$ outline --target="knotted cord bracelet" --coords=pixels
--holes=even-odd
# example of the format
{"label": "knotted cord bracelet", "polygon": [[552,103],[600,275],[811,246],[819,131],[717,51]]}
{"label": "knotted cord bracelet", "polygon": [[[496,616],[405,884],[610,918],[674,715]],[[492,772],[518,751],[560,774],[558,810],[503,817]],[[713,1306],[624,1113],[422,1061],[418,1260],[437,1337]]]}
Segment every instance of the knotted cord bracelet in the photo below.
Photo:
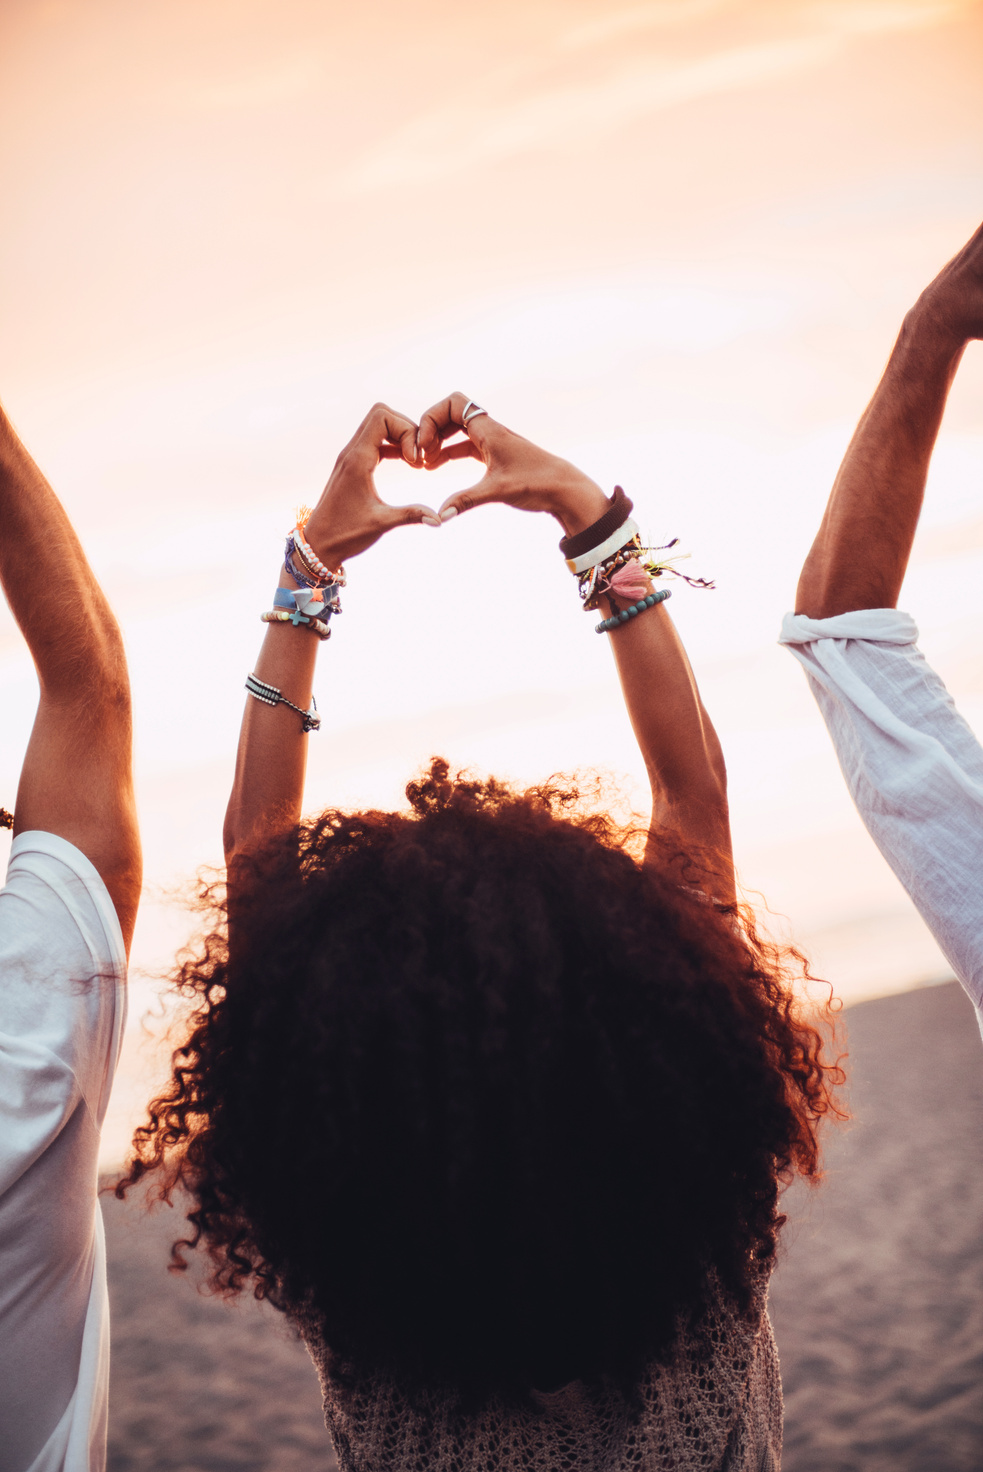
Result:
{"label": "knotted cord bracelet", "polygon": [[281,703],[287,705],[302,717],[302,733],[320,730],[321,719],[316,710],[316,703],[312,695],[311,706],[306,712],[288,699],[275,687],[259,679],[251,672],[245,681],[245,689],[256,699],[273,707]]}
{"label": "knotted cord bracelet", "polygon": [[611,631],[659,603],[663,602],[671,596],[671,590],[666,588],[657,590],[620,612],[600,622],[595,628],[595,632],[599,634]]}

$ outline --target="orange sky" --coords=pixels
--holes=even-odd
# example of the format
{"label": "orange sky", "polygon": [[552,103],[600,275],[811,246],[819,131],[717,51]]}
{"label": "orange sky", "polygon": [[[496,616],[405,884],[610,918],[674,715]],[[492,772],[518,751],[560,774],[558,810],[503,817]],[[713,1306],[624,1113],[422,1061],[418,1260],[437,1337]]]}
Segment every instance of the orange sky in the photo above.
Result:
{"label": "orange sky", "polygon": [[[721,728],[731,774],[737,854],[747,884],[766,893],[846,995],[864,995],[939,973],[942,961],[855,819],[800,672],[773,641],[842,449],[913,296],[983,217],[983,4],[941,0],[636,0],[496,0],[480,6],[240,0],[4,0],[0,8],[0,394],[76,519],[125,629],[135,681],[139,794],[152,893],[215,857],[241,702],[289,508],[316,495],[335,453],[376,397],[415,413],[455,386],[610,484],[624,482],[654,534],[680,536],[718,592],[676,595],[672,605]],[[310,802],[397,802],[408,773],[433,750],[526,779],[564,765],[603,764],[638,786],[642,777],[603,644],[584,626],[547,523],[494,510],[433,534],[412,528],[353,567],[344,620],[323,659],[316,692],[332,723],[312,749]],[[947,419],[909,603],[960,703],[983,726],[978,590],[983,578],[983,353],[967,358]],[[0,803],[10,798],[33,709],[33,674],[7,615],[0,618]],[[137,963],[162,964],[187,921],[152,902],[138,932]],[[394,499],[420,499],[420,483],[395,470],[385,482]],[[450,469],[429,492],[437,502],[470,473]]]}
{"label": "orange sky", "polygon": [[361,4],[194,0],[5,0],[0,15],[0,170],[5,200],[0,286],[7,377],[46,389],[57,379],[217,361],[228,355],[317,349],[355,332],[421,324],[494,293],[664,265],[828,274],[828,286],[866,287],[871,258],[903,220],[905,232],[877,273],[880,292],[920,277],[920,246],[975,215],[983,109],[983,9],[957,0],[845,0],[822,3],[670,0],[614,6],[590,0],[503,0],[453,11],[434,3]]}

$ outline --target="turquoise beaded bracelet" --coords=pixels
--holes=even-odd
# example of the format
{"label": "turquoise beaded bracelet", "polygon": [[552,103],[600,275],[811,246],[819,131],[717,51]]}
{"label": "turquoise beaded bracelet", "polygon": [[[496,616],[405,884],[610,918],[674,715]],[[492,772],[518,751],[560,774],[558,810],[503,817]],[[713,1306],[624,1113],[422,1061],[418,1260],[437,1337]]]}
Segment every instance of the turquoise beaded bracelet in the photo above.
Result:
{"label": "turquoise beaded bracelet", "polygon": [[659,603],[663,602],[671,596],[671,589],[664,588],[654,592],[615,615],[600,622],[595,628],[595,632],[599,634],[610,631],[636,617],[643,612]]}

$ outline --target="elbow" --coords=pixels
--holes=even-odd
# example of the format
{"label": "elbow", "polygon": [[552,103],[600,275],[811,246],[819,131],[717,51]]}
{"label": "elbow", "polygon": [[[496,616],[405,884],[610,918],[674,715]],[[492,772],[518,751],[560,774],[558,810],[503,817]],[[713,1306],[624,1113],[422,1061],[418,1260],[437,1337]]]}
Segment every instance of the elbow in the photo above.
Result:
{"label": "elbow", "polygon": [[694,794],[700,805],[709,813],[715,814],[718,822],[729,826],[729,806],[727,776],[726,768],[722,756],[709,766],[699,792]]}
{"label": "elbow", "polygon": [[653,796],[658,803],[674,808],[699,809],[706,812],[715,811],[727,817],[729,811],[727,770],[724,758],[718,742],[714,740],[707,748],[698,764],[690,761],[648,763],[648,773]]}
{"label": "elbow", "polygon": [[223,828],[223,849],[226,868],[230,868],[240,851],[240,842],[237,826],[227,816]]}
{"label": "elbow", "polygon": [[704,709],[703,716],[705,739],[705,777],[708,795],[711,799],[716,800],[726,810],[728,802],[728,777],[726,763],[722,746],[716,731]]}
{"label": "elbow", "polygon": [[125,648],[121,632],[115,618],[107,611],[108,617],[101,623],[84,622],[71,640],[60,638],[56,644],[33,650],[43,696],[61,705],[83,705],[90,710],[110,712],[118,718],[128,716],[131,708],[131,690]]}
{"label": "elbow", "polygon": [[258,836],[254,825],[249,822],[247,812],[238,791],[234,787],[225,815],[223,827],[223,850],[227,870],[251,848],[255,846]]}

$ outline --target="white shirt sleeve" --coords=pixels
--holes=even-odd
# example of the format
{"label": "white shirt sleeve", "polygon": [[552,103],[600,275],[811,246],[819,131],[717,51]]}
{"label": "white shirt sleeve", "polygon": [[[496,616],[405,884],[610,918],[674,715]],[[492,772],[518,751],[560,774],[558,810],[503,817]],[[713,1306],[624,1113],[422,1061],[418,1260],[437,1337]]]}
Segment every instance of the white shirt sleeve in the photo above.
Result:
{"label": "white shirt sleeve", "polygon": [[96,1196],[99,1137],[119,1052],[125,1012],[125,953],[116,914],[103,881],[87,858],[65,840],[44,832],[26,832],[13,840],[6,882],[0,892],[0,1472],[100,1472],[104,1468],[108,1398],[108,1305],[102,1220]]}
{"label": "white shirt sleeve", "polygon": [[802,664],[833,741],[839,762],[858,810],[870,834],[917,907],[977,1009],[983,1030],[983,749],[941,681],[917,648],[917,628],[910,616],[893,609],[871,609],[819,620],[791,614],[785,616],[780,639]]}

